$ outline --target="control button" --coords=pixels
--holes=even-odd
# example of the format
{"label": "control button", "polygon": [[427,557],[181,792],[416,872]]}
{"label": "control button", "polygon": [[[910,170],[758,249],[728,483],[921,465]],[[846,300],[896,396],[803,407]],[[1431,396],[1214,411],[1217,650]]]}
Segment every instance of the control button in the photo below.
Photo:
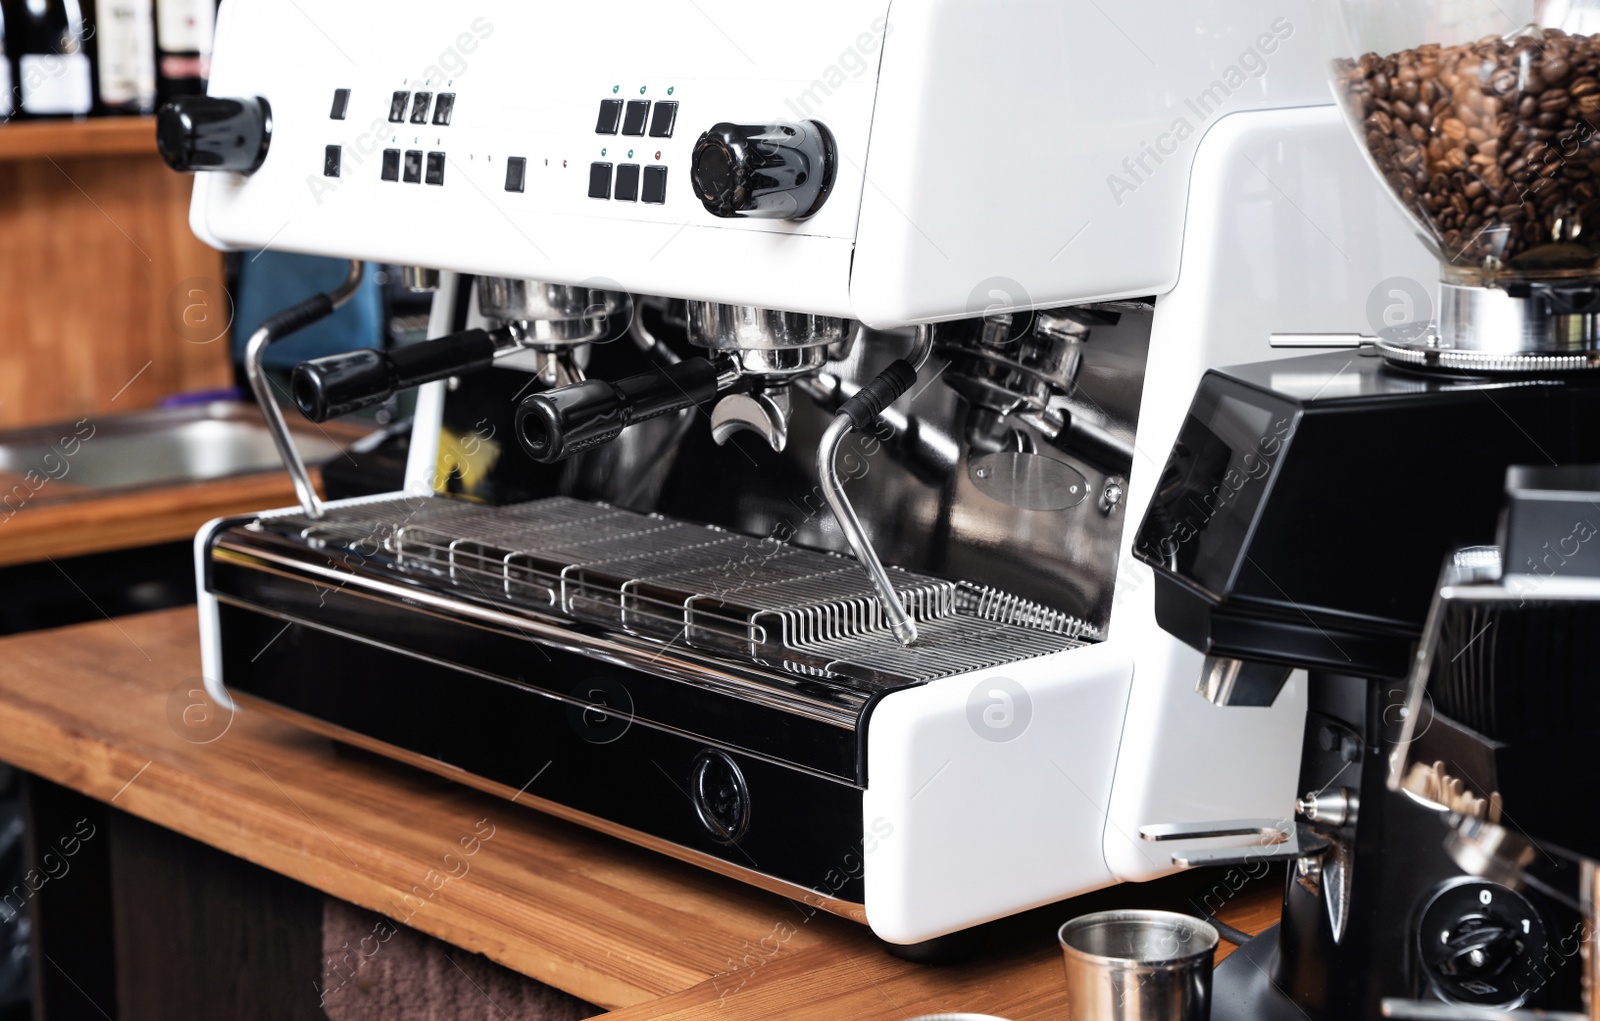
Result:
{"label": "control button", "polygon": [[607,99],[601,101],[595,130],[597,134],[616,134],[622,110],[622,101],[617,99]]}
{"label": "control button", "polygon": [[423,152],[412,150],[404,152],[404,164],[403,179],[405,183],[420,183],[422,179]]}
{"label": "control button", "polygon": [[397,149],[387,149],[383,151],[381,177],[383,181],[397,182],[400,177],[401,151]]}
{"label": "control button", "polygon": [[443,185],[444,177],[446,161],[446,154],[442,152],[431,152],[427,154],[426,164],[425,183],[429,185]]}
{"label": "control button", "polygon": [[455,99],[455,94],[449,93],[443,93],[438,96],[435,106],[432,123],[437,126],[449,126],[453,116],[453,110]]}
{"label": "control button", "polygon": [[350,96],[350,88],[340,88],[335,90],[333,102],[330,114],[330,119],[337,120],[345,120]]}
{"label": "control button", "polygon": [[641,200],[646,203],[663,204],[665,199],[667,173],[667,166],[651,165],[644,168]]}
{"label": "control button", "polygon": [[429,107],[432,99],[432,92],[417,92],[415,94],[409,123],[419,125],[427,123]]}
{"label": "control button", "polygon": [[629,100],[626,105],[626,112],[622,127],[622,134],[639,136],[644,134],[647,116],[651,103],[647,100]]}
{"label": "control button", "polygon": [[604,162],[596,162],[591,164],[588,194],[590,198],[607,199],[610,194],[612,164]]}
{"label": "control button", "polygon": [[640,167],[636,164],[622,164],[617,167],[615,185],[613,197],[618,200],[635,201],[637,197]]}
{"label": "control button", "polygon": [[690,796],[699,821],[711,838],[719,844],[733,844],[745,834],[749,827],[751,811],[750,796],[745,779],[735,762],[724,753],[707,748],[696,757],[690,771]]}
{"label": "control button", "polygon": [[393,93],[388,120],[394,123],[400,123],[404,121],[406,108],[411,94],[407,91],[397,91]]}
{"label": "control button", "polygon": [[325,147],[324,166],[323,172],[326,177],[336,178],[340,176],[342,159],[342,145],[329,145]]}
{"label": "control button", "polygon": [[434,101],[434,93],[418,93],[411,103],[411,122],[415,125],[427,125],[427,106]]}
{"label": "control button", "polygon": [[505,183],[505,191],[520,193],[525,192],[526,168],[526,159],[521,157],[512,157],[507,160],[507,167]]}
{"label": "control button", "polygon": [[655,110],[651,119],[649,133],[650,137],[668,138],[672,137],[678,103],[674,101],[660,101],[655,103]]}
{"label": "control button", "polygon": [[831,133],[818,121],[756,125],[740,125],[724,122],[712,126],[697,139],[690,158],[691,184],[707,210],[717,217],[733,218],[748,217],[800,220],[813,215],[825,202],[831,190],[838,156]]}
{"label": "control button", "polygon": [[200,95],[176,96],[162,108],[157,118],[156,143],[159,154],[170,167],[184,173],[230,171],[248,175],[259,169],[267,157],[272,135],[271,105],[261,97],[245,99]]}

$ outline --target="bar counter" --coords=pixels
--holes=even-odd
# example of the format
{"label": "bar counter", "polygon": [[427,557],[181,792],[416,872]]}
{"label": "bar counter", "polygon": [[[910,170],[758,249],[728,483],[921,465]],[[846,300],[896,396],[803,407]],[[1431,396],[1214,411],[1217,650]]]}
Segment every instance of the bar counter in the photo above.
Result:
{"label": "bar counter", "polygon": [[403,765],[352,752],[283,723],[246,712],[196,728],[194,690],[201,680],[196,612],[185,608],[0,639],[0,761],[326,894],[389,918],[604,1008],[618,1021],[678,1018],[854,1018],[892,1021],[940,1011],[969,1011],[1021,1021],[1065,1017],[1065,981],[1052,930],[1073,913],[1115,906],[1166,906],[1193,912],[1198,894],[1230,924],[1254,933],[1275,921],[1281,890],[1271,878],[1236,886],[1225,875],[1189,876],[1110,890],[999,924],[979,958],[959,965],[915,965],[888,955],[866,928]]}

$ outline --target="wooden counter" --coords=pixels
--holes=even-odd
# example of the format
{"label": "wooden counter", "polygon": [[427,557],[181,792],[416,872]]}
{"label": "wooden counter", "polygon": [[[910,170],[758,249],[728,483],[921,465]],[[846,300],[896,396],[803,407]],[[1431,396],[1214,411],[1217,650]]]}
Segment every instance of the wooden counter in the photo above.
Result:
{"label": "wooden counter", "polygon": [[[1183,905],[1184,892],[1170,882],[1120,887],[1077,902],[1029,913],[1001,926],[985,956],[961,966],[923,967],[889,957],[864,928],[824,914],[806,915],[790,902],[395,763],[337,754],[329,742],[268,719],[241,713],[212,744],[190,744],[168,717],[182,711],[200,673],[195,611],[188,608],[0,640],[0,759],[334,896],[395,917],[400,900],[465,837],[492,827],[466,875],[445,885],[410,916],[407,924],[612,1010],[619,1021],[665,1018],[814,1018],[896,1021],[932,1011],[974,1011],[1021,1021],[1064,1017],[1064,985],[1052,928],[1071,914],[1111,906]],[[1235,926],[1256,932],[1274,920],[1280,889],[1271,881],[1246,886],[1221,914]]]}
{"label": "wooden counter", "polygon": [[[208,482],[163,486],[91,496],[79,494],[58,498],[68,483],[50,483],[40,490],[40,495],[13,513],[0,512],[0,567],[192,539],[205,523],[218,517],[294,505],[298,499],[287,473],[274,470]],[[313,468],[313,483],[321,490],[320,474]]]}

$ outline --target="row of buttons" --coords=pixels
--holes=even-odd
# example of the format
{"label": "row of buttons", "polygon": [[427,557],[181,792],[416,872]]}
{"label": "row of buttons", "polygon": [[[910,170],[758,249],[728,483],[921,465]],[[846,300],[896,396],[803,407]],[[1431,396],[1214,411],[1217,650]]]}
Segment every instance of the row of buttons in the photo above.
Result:
{"label": "row of buttons", "polygon": [[437,102],[433,103],[434,93],[422,91],[413,94],[403,90],[393,93],[388,120],[393,123],[403,123],[406,119],[405,111],[409,102],[411,106],[410,124],[427,125],[430,102],[434,105],[432,123],[437,126],[450,126],[456,94],[442,93],[438,95]]}
{"label": "row of buttons", "polygon": [[[624,101],[619,99],[605,99],[601,101],[595,133],[613,135],[617,133],[620,120],[622,135],[639,136],[645,134],[645,125],[652,103],[647,100],[630,100],[626,102],[626,111],[624,116]],[[651,137],[668,138],[672,137],[678,103],[674,101],[661,101],[655,103],[654,117],[650,119],[649,133]]]}
{"label": "row of buttons", "polygon": [[386,149],[383,154],[381,179],[390,182],[402,180],[407,183],[426,183],[430,185],[443,185],[447,156],[442,152],[427,152],[424,166],[424,155],[421,151],[413,150],[402,152],[397,149]]}
{"label": "row of buttons", "polygon": [[643,167],[643,188],[640,194],[641,168],[639,164],[622,164],[616,167],[615,185],[613,190],[612,177],[613,164],[604,162],[591,163],[588,194],[590,198],[632,201],[639,200],[648,203],[664,203],[668,167],[653,165]]}

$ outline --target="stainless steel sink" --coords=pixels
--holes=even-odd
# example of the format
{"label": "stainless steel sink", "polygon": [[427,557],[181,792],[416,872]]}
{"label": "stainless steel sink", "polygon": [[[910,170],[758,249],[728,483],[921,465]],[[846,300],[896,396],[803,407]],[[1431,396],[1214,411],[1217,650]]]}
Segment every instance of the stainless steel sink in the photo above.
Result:
{"label": "stainless steel sink", "polygon": [[[47,485],[62,495],[121,490],[217,479],[283,468],[258,408],[249,403],[220,401],[190,407],[158,410],[111,416],[89,416],[79,422],[0,433],[0,472],[9,484],[33,470],[51,480]],[[308,465],[320,465],[342,455],[342,446],[361,435],[342,428],[325,430],[290,419],[296,445]]]}

